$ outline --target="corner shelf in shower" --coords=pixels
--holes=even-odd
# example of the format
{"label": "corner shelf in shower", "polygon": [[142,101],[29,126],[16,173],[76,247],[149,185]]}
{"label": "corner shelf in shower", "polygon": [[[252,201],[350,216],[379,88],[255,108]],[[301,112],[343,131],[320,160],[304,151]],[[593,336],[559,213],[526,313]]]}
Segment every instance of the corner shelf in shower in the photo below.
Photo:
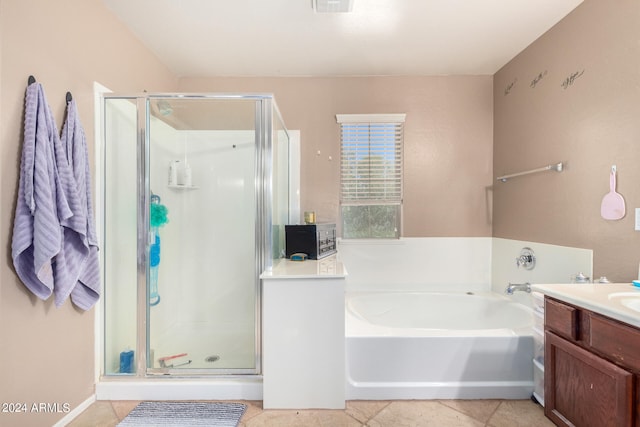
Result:
{"label": "corner shelf in shower", "polygon": [[191,185],[190,186],[180,185],[168,185],[168,189],[169,188],[177,190],[184,190],[182,191],[193,190],[197,189],[200,187]]}

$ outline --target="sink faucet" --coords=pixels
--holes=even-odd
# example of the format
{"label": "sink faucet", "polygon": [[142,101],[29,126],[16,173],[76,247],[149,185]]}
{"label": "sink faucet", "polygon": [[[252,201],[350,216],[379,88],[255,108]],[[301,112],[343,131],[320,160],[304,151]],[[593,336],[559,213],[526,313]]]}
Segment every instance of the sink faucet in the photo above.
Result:
{"label": "sink faucet", "polygon": [[505,291],[508,295],[513,295],[515,291],[523,291],[529,293],[531,292],[531,284],[528,282],[526,282],[522,284],[509,283]]}

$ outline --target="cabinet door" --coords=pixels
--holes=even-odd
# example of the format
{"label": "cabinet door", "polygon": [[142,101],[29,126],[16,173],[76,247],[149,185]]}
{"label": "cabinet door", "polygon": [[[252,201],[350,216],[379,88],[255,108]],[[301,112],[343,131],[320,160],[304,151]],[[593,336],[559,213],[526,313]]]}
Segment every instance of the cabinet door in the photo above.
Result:
{"label": "cabinet door", "polygon": [[616,427],[631,426],[633,418],[633,374],[547,331],[545,335],[545,415],[557,425],[603,427],[607,426]]}

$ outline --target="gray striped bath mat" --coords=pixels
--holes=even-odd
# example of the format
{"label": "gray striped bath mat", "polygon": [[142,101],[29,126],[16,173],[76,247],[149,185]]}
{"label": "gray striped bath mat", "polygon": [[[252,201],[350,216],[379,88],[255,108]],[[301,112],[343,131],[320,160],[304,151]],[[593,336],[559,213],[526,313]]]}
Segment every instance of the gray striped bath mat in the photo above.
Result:
{"label": "gray striped bath mat", "polygon": [[175,402],[145,401],[136,406],[132,411],[118,426],[138,426],[153,427],[157,426],[168,427],[215,426],[228,427],[236,427],[246,409],[246,405],[238,403],[206,402]]}

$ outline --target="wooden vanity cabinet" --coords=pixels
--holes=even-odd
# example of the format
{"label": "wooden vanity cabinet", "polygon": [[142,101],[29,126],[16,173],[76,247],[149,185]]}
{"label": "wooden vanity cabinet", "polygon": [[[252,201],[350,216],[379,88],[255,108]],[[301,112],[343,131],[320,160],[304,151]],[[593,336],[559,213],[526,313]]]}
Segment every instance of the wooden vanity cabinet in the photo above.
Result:
{"label": "wooden vanity cabinet", "polygon": [[545,415],[559,426],[615,427],[632,426],[640,427],[638,414],[640,382],[638,376],[640,372],[640,330],[596,313],[547,297],[545,299]]}

